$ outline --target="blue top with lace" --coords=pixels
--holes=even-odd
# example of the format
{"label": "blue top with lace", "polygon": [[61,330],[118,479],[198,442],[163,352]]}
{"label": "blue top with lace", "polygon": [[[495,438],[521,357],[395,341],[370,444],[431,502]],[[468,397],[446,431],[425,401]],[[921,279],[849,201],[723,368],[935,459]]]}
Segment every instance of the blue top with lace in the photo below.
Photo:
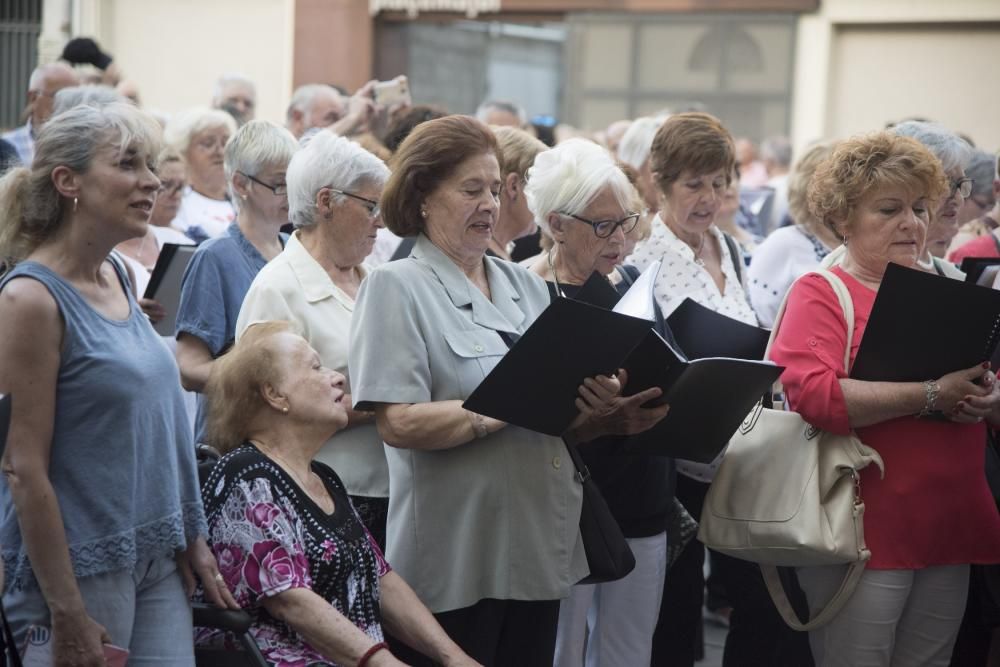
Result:
{"label": "blue top with lace", "polygon": [[[190,424],[184,407],[176,361],[132,298],[124,268],[111,260],[129,300],[130,312],[126,320],[111,320],[94,309],[70,283],[41,264],[25,260],[0,280],[0,291],[14,278],[31,278],[43,284],[55,300],[65,324],[57,383],[49,475],[62,514],[74,575],[81,577],[116,571],[131,571],[137,562],[171,555],[208,530],[200,497]],[[22,539],[8,484],[0,480],[0,542],[7,575],[6,590],[37,585]]]}

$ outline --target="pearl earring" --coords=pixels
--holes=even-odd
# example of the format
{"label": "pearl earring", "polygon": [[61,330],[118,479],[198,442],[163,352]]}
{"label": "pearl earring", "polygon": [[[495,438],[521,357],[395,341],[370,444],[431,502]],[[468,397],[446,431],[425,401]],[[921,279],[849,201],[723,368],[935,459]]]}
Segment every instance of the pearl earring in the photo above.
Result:
{"label": "pearl earring", "polygon": [[286,414],[289,412],[289,408],[286,406],[287,407],[283,407],[282,412]]}
{"label": "pearl earring", "polygon": [[421,211],[421,215],[423,218],[427,218],[427,211],[423,209]]}

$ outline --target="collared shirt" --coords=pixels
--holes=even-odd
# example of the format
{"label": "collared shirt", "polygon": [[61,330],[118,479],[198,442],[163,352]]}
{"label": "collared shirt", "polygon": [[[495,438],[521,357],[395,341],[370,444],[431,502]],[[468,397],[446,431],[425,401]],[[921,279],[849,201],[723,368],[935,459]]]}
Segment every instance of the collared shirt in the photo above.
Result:
{"label": "collared shirt", "polygon": [[33,160],[34,152],[34,137],[30,118],[26,124],[2,135],[2,138],[14,146],[21,164],[25,166],[30,166]]}
{"label": "collared shirt", "polygon": [[[302,244],[297,231],[289,239],[283,252],[260,271],[246,294],[236,326],[237,339],[254,323],[272,320],[286,320],[318,353],[323,365],[345,375],[347,382],[346,392],[351,393],[348,365],[349,332],[355,306],[355,300],[335,285],[327,272]],[[352,496],[389,497],[388,470],[382,440],[371,422],[337,432],[326,444],[315,458],[336,470]],[[367,268],[359,268],[362,277],[367,276]]]}
{"label": "collared shirt", "polygon": [[[633,265],[642,271],[660,257],[664,261],[654,284],[654,294],[665,318],[687,298],[726,316],[757,327],[757,320],[734,268],[733,261],[722,232],[713,226],[709,228],[721,251],[720,266],[725,279],[724,291],[720,291],[714,280],[705,267],[697,263],[692,248],[677,237],[657,214],[653,221],[651,237],[637,245],[633,253],[624,263]],[[711,482],[725,452],[722,452],[710,465],[678,460],[678,472],[703,482]]]}
{"label": "collared shirt", "polygon": [[[238,315],[245,296],[258,272],[264,267],[267,262],[234,222],[223,236],[203,243],[196,251],[186,269],[182,280],[180,300],[175,328],[176,335],[183,333],[189,334],[203,341],[213,357],[218,357],[234,341]],[[204,436],[205,418],[204,396],[199,393],[198,410],[194,434],[199,441]],[[288,237],[281,235],[282,243]]]}
{"label": "collared shirt", "polygon": [[762,326],[771,327],[777,315],[778,309],[792,283],[800,276],[817,268],[831,250],[801,226],[794,225],[775,230],[756,249],[748,270],[748,292],[751,303]]}
{"label": "collared shirt", "polygon": [[[447,450],[429,451],[386,447],[391,485],[387,537],[388,559],[434,613],[468,607],[483,599],[552,600],[568,596],[570,587],[587,574],[586,560],[578,534],[583,488],[575,479],[573,465],[560,439],[510,425],[494,433]],[[369,409],[373,403],[422,403],[466,399],[509,349],[498,332],[522,334],[551,301],[541,278],[512,263],[489,257],[483,258],[493,301],[488,299],[442,251],[421,234],[410,257],[386,264],[371,272],[361,287],[351,329],[350,359],[353,399],[359,409]]]}

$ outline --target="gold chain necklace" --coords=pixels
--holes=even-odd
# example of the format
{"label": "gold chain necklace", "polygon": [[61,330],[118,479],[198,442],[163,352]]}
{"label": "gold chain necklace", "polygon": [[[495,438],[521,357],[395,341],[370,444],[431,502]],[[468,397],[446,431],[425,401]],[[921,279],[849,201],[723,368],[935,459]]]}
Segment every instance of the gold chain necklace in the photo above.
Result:
{"label": "gold chain necklace", "polygon": [[[258,440],[250,440],[265,456],[277,462],[281,468],[285,470],[293,477],[303,490],[308,493],[308,487],[299,476],[294,469],[284,458],[280,456],[274,451],[270,451],[270,447]],[[310,470],[310,475],[313,474]]]}

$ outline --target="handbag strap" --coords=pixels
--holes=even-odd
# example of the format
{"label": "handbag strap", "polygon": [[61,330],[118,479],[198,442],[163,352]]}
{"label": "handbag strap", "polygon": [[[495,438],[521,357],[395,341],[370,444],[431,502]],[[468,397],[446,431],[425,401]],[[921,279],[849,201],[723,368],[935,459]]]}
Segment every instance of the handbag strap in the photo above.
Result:
{"label": "handbag strap", "polygon": [[764,581],[778,611],[787,625],[796,631],[810,631],[823,626],[833,619],[850,599],[860,580],[866,565],[866,560],[861,560],[850,564],[838,590],[827,604],[822,608],[818,614],[806,623],[800,622],[799,618],[787,597],[777,567],[772,565],[760,565]]}

